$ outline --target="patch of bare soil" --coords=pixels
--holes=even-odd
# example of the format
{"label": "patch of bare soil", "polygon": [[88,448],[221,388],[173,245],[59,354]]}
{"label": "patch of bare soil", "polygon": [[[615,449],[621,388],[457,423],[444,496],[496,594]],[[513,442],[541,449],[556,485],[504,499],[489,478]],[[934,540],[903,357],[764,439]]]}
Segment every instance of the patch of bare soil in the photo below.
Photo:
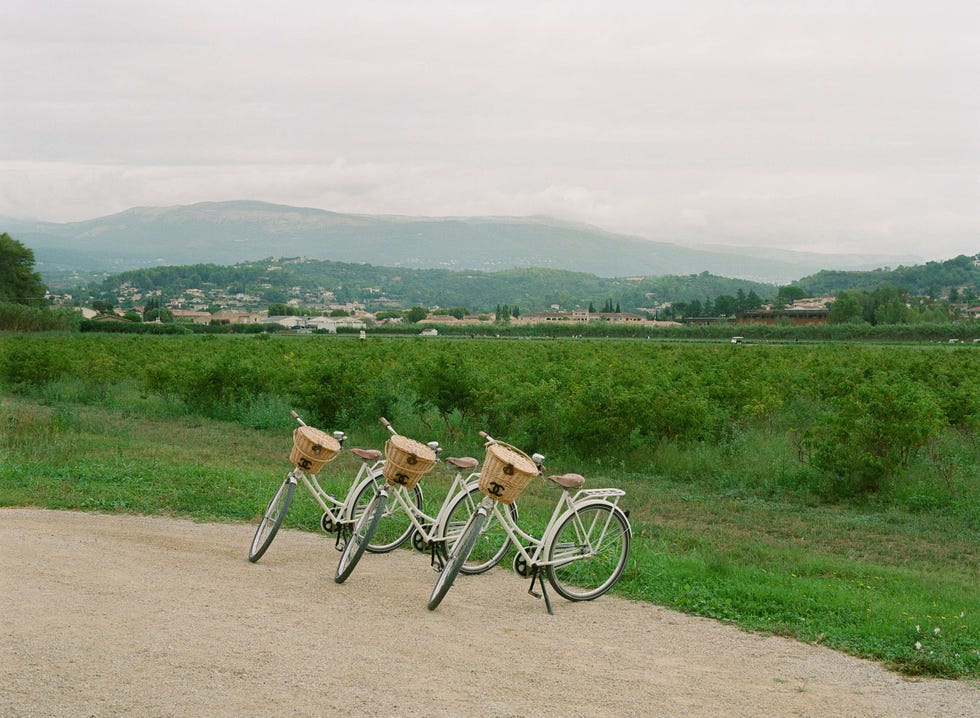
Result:
{"label": "patch of bare soil", "polygon": [[0,715],[5,716],[510,716],[820,716],[835,717],[978,716],[980,689],[961,682],[905,679],[871,662],[786,639],[745,633],[727,625],[613,597],[576,605],[555,597],[555,616],[548,616],[542,602],[526,595],[526,582],[505,569],[459,580],[436,611],[425,608],[435,577],[426,556],[406,551],[365,556],[344,585],[332,581],[338,555],[324,534],[282,531],[261,561],[253,565],[245,559],[254,526],[194,523],[186,520],[3,508],[0,512]]}

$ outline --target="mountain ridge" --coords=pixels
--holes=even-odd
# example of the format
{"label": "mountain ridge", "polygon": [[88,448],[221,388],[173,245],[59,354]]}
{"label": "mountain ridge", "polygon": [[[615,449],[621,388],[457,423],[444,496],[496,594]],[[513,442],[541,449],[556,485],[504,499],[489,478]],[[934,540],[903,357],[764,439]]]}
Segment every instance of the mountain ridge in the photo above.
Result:
{"label": "mountain ridge", "polygon": [[773,284],[787,283],[824,269],[859,270],[917,259],[871,255],[828,255],[757,248],[742,249],[715,245],[697,248],[608,231],[591,225],[543,216],[440,217],[351,214],[251,200],[239,200],[158,207],[135,207],[113,214],[77,222],[62,223],[4,219],[8,232],[35,252],[37,269],[44,275],[60,272],[115,272],[156,266],[204,263],[231,264],[274,256],[303,256],[318,259],[410,268],[439,268],[496,271],[501,269],[539,267],[585,272],[608,277],[684,275],[705,272]]}

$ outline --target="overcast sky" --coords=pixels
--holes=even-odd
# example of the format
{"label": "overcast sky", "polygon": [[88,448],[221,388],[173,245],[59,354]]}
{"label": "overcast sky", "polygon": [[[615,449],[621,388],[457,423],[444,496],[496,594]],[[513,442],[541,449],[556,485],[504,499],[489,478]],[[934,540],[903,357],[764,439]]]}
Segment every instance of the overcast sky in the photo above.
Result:
{"label": "overcast sky", "polygon": [[550,215],[663,241],[740,244],[810,250],[916,255],[933,260],[980,252],[980,4],[975,0],[785,0],[493,1],[333,0],[0,0],[0,215],[62,221],[89,219],[134,207],[235,199],[252,199],[345,212],[422,215]]}

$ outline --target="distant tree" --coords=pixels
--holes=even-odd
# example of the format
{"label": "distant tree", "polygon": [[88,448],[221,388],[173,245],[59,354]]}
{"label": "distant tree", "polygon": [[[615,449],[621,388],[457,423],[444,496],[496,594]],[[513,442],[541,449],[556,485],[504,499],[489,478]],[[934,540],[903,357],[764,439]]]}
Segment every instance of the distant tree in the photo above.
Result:
{"label": "distant tree", "polygon": [[908,305],[908,294],[906,290],[887,285],[877,289],[869,295],[866,307],[871,307],[871,324],[896,324],[907,323],[909,314]]}
{"label": "distant tree", "polygon": [[408,311],[405,315],[405,320],[411,323],[416,323],[425,319],[428,315],[428,308],[417,306],[408,310]]}
{"label": "distant tree", "polygon": [[747,302],[748,302],[746,294],[743,288],[739,287],[735,296],[735,312],[743,312],[748,309]]}
{"label": "distant tree", "polygon": [[151,298],[146,303],[143,310],[142,316],[143,322],[150,322],[159,321],[162,323],[174,323],[174,316],[172,311],[162,305],[158,298]]}
{"label": "distant tree", "polygon": [[142,314],[144,321],[149,321],[153,320],[147,318],[150,313],[156,312],[152,318],[155,319],[159,312],[160,304],[159,299],[154,297],[147,300],[147,301],[144,305]]}
{"label": "distant tree", "polygon": [[778,288],[776,297],[773,303],[775,309],[781,309],[794,302],[807,296],[805,290],[795,285],[787,285]]}
{"label": "distant tree", "polygon": [[329,317],[345,317],[350,316],[350,313],[342,309],[334,309],[329,312]]}
{"label": "distant tree", "polygon": [[854,323],[863,321],[863,310],[861,301],[857,292],[849,291],[839,292],[830,308],[828,316],[829,321],[834,324]]}
{"label": "distant tree", "polygon": [[452,307],[450,308],[442,308],[434,311],[432,314],[442,316],[452,316],[461,320],[469,313],[465,307]]}
{"label": "distant tree", "polygon": [[113,306],[110,302],[102,300],[97,300],[92,302],[91,308],[101,314],[108,314],[113,312]]}
{"label": "distant tree", "polygon": [[35,306],[43,304],[47,289],[41,280],[40,274],[33,270],[35,260],[33,251],[3,232],[0,236],[0,302],[5,302]]}
{"label": "distant tree", "polygon": [[591,302],[589,303],[588,312],[591,313],[596,313],[596,311],[593,303]]}
{"label": "distant tree", "polygon": [[715,313],[719,316],[731,316],[735,314],[737,310],[737,299],[733,296],[724,294],[719,296],[715,299],[714,306]]}

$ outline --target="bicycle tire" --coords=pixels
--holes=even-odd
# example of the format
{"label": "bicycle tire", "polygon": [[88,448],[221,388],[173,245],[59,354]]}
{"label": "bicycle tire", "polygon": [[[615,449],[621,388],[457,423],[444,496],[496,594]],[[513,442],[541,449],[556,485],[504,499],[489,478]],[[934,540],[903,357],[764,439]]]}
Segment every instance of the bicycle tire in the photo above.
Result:
{"label": "bicycle tire", "polygon": [[[414,525],[398,500],[390,495],[378,527],[371,540],[366,547],[367,551],[373,553],[387,553],[403,545],[411,535]],[[352,505],[352,518],[356,519],[370,503],[377,489],[373,481],[368,481],[363,483]],[[417,484],[413,489],[409,490],[402,487],[389,487],[389,491],[404,491],[410,494],[404,498],[410,503],[414,502],[415,507],[421,512],[423,497],[421,489]]]}
{"label": "bicycle tire", "polygon": [[[483,528],[474,545],[473,549],[460,568],[461,573],[472,575],[482,573],[499,564],[509,549],[511,542],[510,538],[493,513],[489,513]],[[443,546],[447,546],[456,540],[483,497],[482,493],[476,485],[462,493],[453,501],[444,521],[439,528],[439,538],[443,539]],[[516,504],[500,505],[501,509],[508,512],[511,518],[516,522],[518,512]]]}
{"label": "bicycle tire", "polygon": [[334,580],[338,584],[343,582],[350,576],[363,554],[365,549],[377,527],[383,513],[387,498],[387,494],[382,491],[377,493],[365,511],[354,524],[353,531],[346,544],[340,558]]}
{"label": "bicycle tire", "polygon": [[[546,574],[550,583],[558,594],[571,601],[586,601],[595,599],[608,591],[619,579],[627,563],[630,549],[631,531],[628,520],[622,511],[608,502],[602,501],[581,506],[575,511],[570,511],[559,523],[549,542],[546,552]],[[601,537],[601,545],[593,545]]]}
{"label": "bicycle tire", "polygon": [[253,563],[258,561],[270,546],[278,531],[291,505],[297,485],[287,477],[271,499],[257,528],[249,549],[248,560]]}
{"label": "bicycle tire", "polygon": [[461,568],[478,537],[484,521],[487,515],[482,508],[471,515],[468,525],[449,551],[449,557],[442,571],[440,572],[427,605],[429,610],[434,610],[441,602],[452,585]]}

